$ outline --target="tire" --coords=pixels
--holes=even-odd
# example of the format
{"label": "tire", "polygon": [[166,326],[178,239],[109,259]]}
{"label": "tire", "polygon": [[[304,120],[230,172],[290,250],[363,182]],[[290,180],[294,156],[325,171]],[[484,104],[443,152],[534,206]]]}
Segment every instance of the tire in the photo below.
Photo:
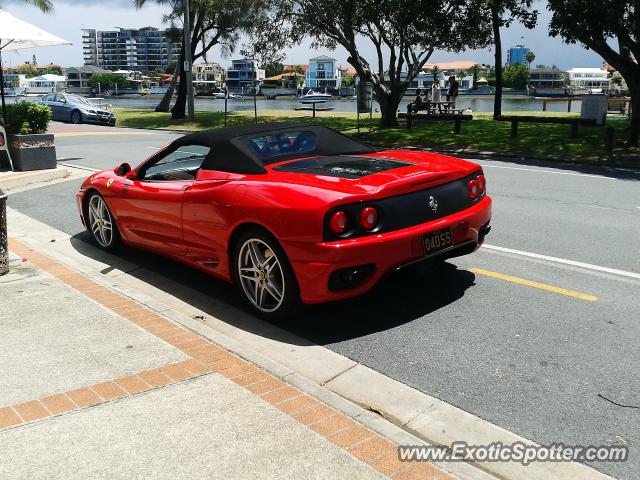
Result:
{"label": "tire", "polygon": [[74,110],[71,114],[71,123],[74,124],[81,124],[82,122],[82,115],[80,111],[78,110]]}
{"label": "tire", "polygon": [[92,192],[87,200],[85,211],[86,227],[96,244],[101,248],[108,251],[118,251],[122,246],[122,242],[118,227],[106,203],[100,194],[96,192]]}
{"label": "tire", "polygon": [[286,254],[275,238],[266,231],[258,229],[252,229],[240,235],[234,246],[232,261],[235,282],[244,300],[253,312],[265,318],[272,319],[284,319],[292,316],[300,309],[301,303],[298,284],[294,273]]}

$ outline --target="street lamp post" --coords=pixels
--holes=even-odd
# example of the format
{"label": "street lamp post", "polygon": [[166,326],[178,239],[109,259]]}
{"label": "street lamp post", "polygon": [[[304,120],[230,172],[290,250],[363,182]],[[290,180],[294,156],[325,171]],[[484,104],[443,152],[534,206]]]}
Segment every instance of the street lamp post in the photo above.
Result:
{"label": "street lamp post", "polygon": [[253,95],[254,109],[254,123],[258,124],[257,114],[256,87],[256,79],[257,73],[254,59],[252,59],[252,71],[253,69],[252,76]]}
{"label": "street lamp post", "polygon": [[183,0],[184,10],[183,39],[184,43],[185,55],[184,67],[185,79],[187,90],[187,108],[188,120],[193,123],[194,119],[194,97],[192,75],[192,63],[191,40],[190,13],[189,0]]}

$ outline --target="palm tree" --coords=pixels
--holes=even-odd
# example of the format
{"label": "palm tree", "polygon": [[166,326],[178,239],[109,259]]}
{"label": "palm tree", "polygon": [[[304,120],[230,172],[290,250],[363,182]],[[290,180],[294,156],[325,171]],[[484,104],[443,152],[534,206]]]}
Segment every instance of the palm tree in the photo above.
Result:
{"label": "palm tree", "polygon": [[[45,13],[49,13],[53,12],[53,3],[49,0],[23,0],[28,4],[35,6],[43,12]],[[1,1],[0,0],[0,9],[5,2]]]}
{"label": "palm tree", "polygon": [[529,69],[531,69],[531,66],[536,57],[535,54],[531,51],[529,51],[525,56],[526,59],[529,65]]}
{"label": "palm tree", "polygon": [[470,72],[472,74],[473,78],[473,90],[477,89],[477,84],[481,71],[482,67],[478,64],[476,64],[471,67]]}
{"label": "palm tree", "polygon": [[436,65],[434,65],[431,70],[431,71],[433,78],[433,83],[434,83],[438,82],[437,77],[440,72],[440,68]]}
{"label": "palm tree", "polygon": [[[263,13],[260,0],[238,0],[231,2],[224,0],[191,0],[190,16],[191,34],[190,44],[192,59],[192,63],[202,57],[206,62],[206,56],[210,49],[217,45],[221,46],[224,54],[231,53],[240,40],[240,31],[248,31],[256,18]],[[184,63],[185,53],[185,43],[183,38],[181,42],[180,59],[177,66],[176,74],[180,79],[178,86],[178,94],[171,113],[173,119],[185,118],[186,112],[187,89],[185,79]],[[135,7],[140,8],[151,1],[158,4],[167,6],[170,10],[168,14],[164,16],[163,21],[181,23],[184,13],[182,0],[133,0]]]}

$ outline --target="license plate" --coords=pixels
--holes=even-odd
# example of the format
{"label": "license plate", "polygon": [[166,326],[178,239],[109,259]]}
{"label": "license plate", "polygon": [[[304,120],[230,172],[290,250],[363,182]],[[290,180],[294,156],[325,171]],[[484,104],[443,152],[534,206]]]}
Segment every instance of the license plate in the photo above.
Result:
{"label": "license plate", "polygon": [[453,245],[451,232],[451,228],[444,228],[427,234],[423,237],[425,249],[425,255],[430,255],[441,250],[451,247]]}

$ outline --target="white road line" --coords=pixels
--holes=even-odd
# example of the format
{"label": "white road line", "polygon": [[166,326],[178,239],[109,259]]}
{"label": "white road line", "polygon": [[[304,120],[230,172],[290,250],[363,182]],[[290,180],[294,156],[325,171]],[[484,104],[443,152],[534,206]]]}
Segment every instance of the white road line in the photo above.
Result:
{"label": "white road line", "polygon": [[485,244],[481,248],[533,258],[569,265],[591,270],[617,275],[640,280],[640,273],[635,273],[597,265],[549,256],[513,249],[491,245]]}
{"label": "white road line", "polygon": [[527,168],[515,167],[499,166],[483,164],[479,164],[484,168],[491,168],[506,169],[542,173],[573,176],[577,176],[595,178],[611,180],[619,180],[615,178],[598,175],[587,174],[566,172],[562,172],[547,170]]}
{"label": "white road line", "polygon": [[59,165],[72,168],[96,172],[102,171],[103,170],[95,168],[79,165],[70,164],[66,163],[58,162],[58,166]]}

